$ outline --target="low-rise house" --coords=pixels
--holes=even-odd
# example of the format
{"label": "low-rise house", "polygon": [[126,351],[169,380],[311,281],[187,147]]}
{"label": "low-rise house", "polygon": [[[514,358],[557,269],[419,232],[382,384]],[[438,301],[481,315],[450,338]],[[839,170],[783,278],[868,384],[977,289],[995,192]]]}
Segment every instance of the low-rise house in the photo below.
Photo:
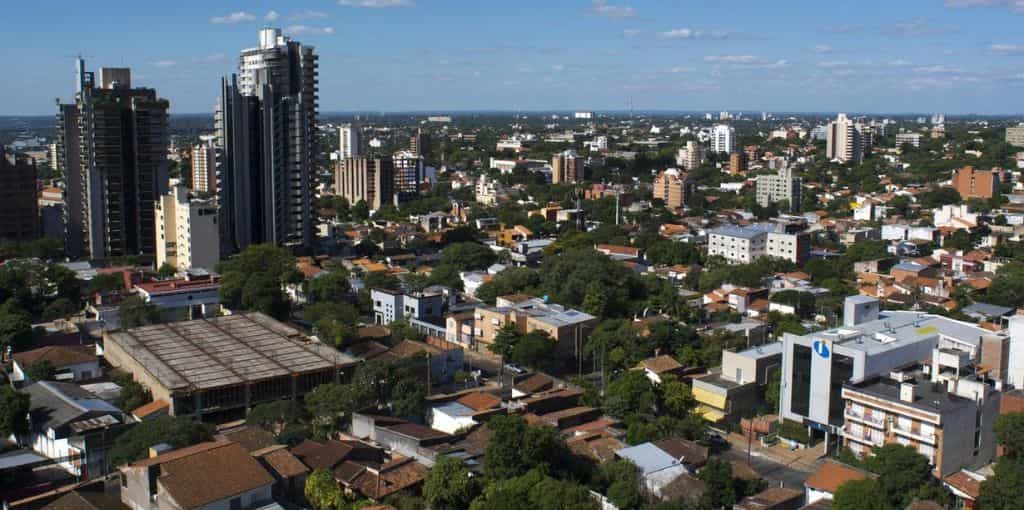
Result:
{"label": "low-rise house", "polygon": [[693,475],[699,467],[704,465],[707,460],[707,449],[688,441],[677,439],[669,439],[660,441],[644,443],[619,450],[616,454],[619,458],[627,459],[637,466],[644,488],[656,497],[661,497],[662,491],[679,477],[683,475]]}
{"label": "low-rise house", "polygon": [[668,355],[660,355],[654,357],[645,359],[638,364],[635,369],[642,370],[650,381],[655,384],[661,384],[663,375],[670,374],[679,377],[685,369],[676,359]]}
{"label": "low-rise house", "polygon": [[582,344],[599,321],[596,317],[581,311],[549,303],[542,299],[524,295],[500,296],[493,307],[479,307],[474,310],[474,334],[476,345],[490,348],[502,327],[512,323],[522,333],[537,331],[543,331],[555,341],[560,352],[569,352],[576,346]]}
{"label": "low-rise house", "polygon": [[501,399],[489,393],[483,392],[472,392],[464,395],[454,400],[438,404],[432,407],[428,419],[431,428],[450,434],[454,434],[459,431],[467,429],[479,423],[479,416],[490,416],[495,410],[501,410]]}
{"label": "low-rise house", "polygon": [[807,504],[811,504],[821,500],[831,501],[839,487],[846,482],[873,478],[874,475],[865,471],[833,460],[827,459],[804,482]]}
{"label": "low-rise house", "polygon": [[218,316],[220,312],[219,278],[211,276],[155,281],[140,283],[133,286],[137,293],[147,302],[157,307],[161,316],[161,321],[174,321],[187,320]]}
{"label": "low-rise house", "polygon": [[246,510],[259,508],[272,502],[272,485],[276,482],[263,466],[237,443],[222,441],[214,441],[153,455],[149,458],[129,464],[121,468],[122,479],[121,498],[124,504],[134,509],[169,510],[183,510],[225,508]]}
{"label": "low-rise house", "polygon": [[768,383],[781,368],[782,360],[782,344],[777,342],[755,347],[740,352],[722,351],[722,367],[706,376],[693,379],[693,395],[698,403],[697,411],[708,421],[717,422],[734,422],[747,415],[753,415],[764,406],[764,392]]}
{"label": "low-rise house", "polygon": [[109,470],[108,451],[113,445],[116,432],[125,422],[125,416],[119,409],[74,384],[45,381],[40,381],[25,387],[23,391],[30,396],[29,432],[26,437],[18,438],[20,442],[28,444],[37,452],[56,461],[59,466],[73,475],[85,480],[107,474]]}
{"label": "low-rise house", "polygon": [[53,376],[55,380],[62,381],[80,382],[102,377],[103,373],[97,357],[91,348],[86,346],[58,346],[43,347],[13,354],[11,379],[16,382],[30,382],[27,372],[31,366],[41,363],[47,363],[54,371]]}
{"label": "low-rise house", "polygon": [[780,487],[772,487],[754,495],[746,497],[733,506],[733,510],[798,510],[803,504],[804,495],[802,491]]}

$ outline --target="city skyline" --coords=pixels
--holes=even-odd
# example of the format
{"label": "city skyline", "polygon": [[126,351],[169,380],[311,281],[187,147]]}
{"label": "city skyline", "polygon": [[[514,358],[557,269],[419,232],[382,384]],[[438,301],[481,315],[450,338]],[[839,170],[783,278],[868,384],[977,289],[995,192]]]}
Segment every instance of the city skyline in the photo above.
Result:
{"label": "city skyline", "polygon": [[315,48],[321,59],[322,111],[613,110],[726,110],[900,112],[943,111],[950,113],[1012,114],[1024,111],[1024,38],[1017,33],[1024,11],[1016,2],[997,0],[915,0],[893,5],[878,2],[832,5],[796,1],[780,7],[740,1],[733,12],[691,2],[668,6],[639,0],[523,2],[516,9],[499,9],[461,1],[401,0],[313,0],[297,2],[182,2],[174,12],[161,12],[151,6],[127,8],[131,2],[111,2],[117,25],[95,8],[64,1],[44,6],[7,6],[6,43],[0,51],[17,78],[5,80],[0,89],[11,100],[0,107],[0,115],[47,115],[56,97],[67,101],[74,92],[73,55],[82,53],[91,67],[131,66],[136,83],[163,91],[174,114],[213,112],[220,77],[237,69],[237,50],[255,46],[257,29],[271,25]]}

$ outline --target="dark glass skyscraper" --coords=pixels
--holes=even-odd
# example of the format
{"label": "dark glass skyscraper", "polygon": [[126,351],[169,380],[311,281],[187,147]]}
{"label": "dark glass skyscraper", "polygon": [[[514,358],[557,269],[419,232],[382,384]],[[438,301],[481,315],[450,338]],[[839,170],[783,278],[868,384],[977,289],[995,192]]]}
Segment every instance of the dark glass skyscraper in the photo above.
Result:
{"label": "dark glass skyscraper", "polygon": [[282,35],[279,29],[261,29],[258,48],[242,50],[238,74],[223,79],[217,111],[218,153],[218,197],[221,209],[221,238],[224,252],[229,253],[241,250],[252,244],[269,243],[308,247],[312,241],[312,205],[317,157],[316,145],[318,105],[318,59],[312,48]]}

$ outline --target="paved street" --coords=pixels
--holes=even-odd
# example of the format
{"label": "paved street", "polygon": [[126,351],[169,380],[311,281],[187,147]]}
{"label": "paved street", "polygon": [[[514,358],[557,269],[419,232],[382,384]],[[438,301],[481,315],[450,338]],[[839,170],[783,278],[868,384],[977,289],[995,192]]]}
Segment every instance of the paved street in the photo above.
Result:
{"label": "paved street", "polygon": [[[821,453],[820,447],[808,449],[791,451],[785,446],[780,444],[765,448],[755,441],[751,446],[750,465],[767,480],[776,484],[782,483],[786,488],[803,489],[803,484],[809,473],[814,472],[822,461],[818,457]],[[747,443],[746,438],[738,434],[730,434],[726,437],[730,442],[732,448],[721,455],[725,460],[747,462]]]}

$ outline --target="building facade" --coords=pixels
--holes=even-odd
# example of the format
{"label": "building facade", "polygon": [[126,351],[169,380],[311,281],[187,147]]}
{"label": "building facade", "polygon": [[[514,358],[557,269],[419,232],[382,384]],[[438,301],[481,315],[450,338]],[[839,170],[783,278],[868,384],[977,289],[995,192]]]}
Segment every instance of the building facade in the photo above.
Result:
{"label": "building facade", "polygon": [[159,196],[166,192],[169,136],[168,115],[169,102],[159,98],[155,90],[146,88],[132,88],[130,70],[126,68],[100,68],[98,80],[94,73],[85,71],[84,62],[78,58],[78,86],[74,104],[58,105],[57,171],[66,176],[67,250],[70,256],[100,258],[155,253],[154,206]]}
{"label": "building facade", "polygon": [[749,159],[746,152],[738,151],[730,154],[729,172],[733,175],[736,175],[744,173],[748,170]]}
{"label": "building facade", "polygon": [[668,169],[659,173],[655,178],[653,184],[653,198],[662,200],[667,208],[674,209],[683,208],[686,204],[696,187],[696,183],[685,173],[683,173],[676,169]]}
{"label": "building facade", "polygon": [[1006,128],[1005,140],[1007,144],[1018,147],[1024,147],[1024,125],[1020,126]]}
{"label": "building facade", "polygon": [[717,153],[732,154],[734,147],[735,131],[733,127],[725,124],[719,124],[714,126],[711,132],[711,151]]}
{"label": "building facade", "polygon": [[362,154],[360,140],[360,132],[358,127],[351,124],[344,124],[339,127],[339,159],[344,159],[359,158]]}
{"label": "building facade", "polygon": [[582,161],[580,161],[576,152],[571,150],[567,150],[552,157],[552,174],[551,183],[556,184],[575,183],[583,180],[583,174]]}
{"label": "building facade", "polygon": [[962,199],[976,198],[987,199],[999,195],[1001,177],[1000,173],[994,170],[984,171],[977,170],[970,166],[965,166],[954,173],[952,180],[953,187],[960,193]]}
{"label": "building facade", "polygon": [[217,187],[216,148],[213,144],[199,144],[192,147],[192,190],[197,192],[206,193],[216,193]]}
{"label": "building facade", "polygon": [[781,168],[776,175],[762,175],[757,178],[756,189],[756,201],[762,207],[768,207],[776,202],[784,201],[788,203],[790,211],[799,211],[801,204],[801,179],[793,175],[792,168]]}
{"label": "building facade", "polygon": [[39,206],[37,194],[37,178],[38,174],[35,161],[30,158],[9,153],[0,145],[0,239],[7,241],[20,241],[33,239],[39,236]]}
{"label": "building facade", "polygon": [[830,122],[827,129],[826,152],[827,160],[857,164],[862,161],[864,152],[862,134],[856,127],[853,121],[848,118],[845,113],[840,113],[835,121]]}
{"label": "building facade", "polygon": [[238,75],[223,79],[216,120],[219,154],[218,167],[220,183],[218,197],[222,217],[220,222],[223,251],[233,253],[253,244],[265,243],[308,246],[312,243],[312,202],[318,156],[316,148],[318,105],[318,58],[313,49],[282,35],[280,29],[264,29],[259,32],[259,46],[241,51]]}
{"label": "building facade", "polygon": [[352,206],[361,201],[365,202],[371,210],[376,210],[386,204],[393,204],[395,199],[394,184],[394,161],[390,158],[354,158],[335,161],[334,176],[335,194],[346,198]]}
{"label": "building facade", "polygon": [[204,200],[192,197],[186,187],[180,185],[175,187],[167,194],[163,195],[157,203],[155,218],[157,232],[156,251],[156,263],[157,267],[167,264],[182,272],[192,268],[199,268],[213,270],[220,259],[220,250],[217,206],[213,200]]}
{"label": "building facade", "polygon": [[688,171],[692,171],[696,169],[703,163],[704,155],[704,149],[702,144],[692,140],[687,142],[685,147],[681,148],[677,151],[676,164]]}

